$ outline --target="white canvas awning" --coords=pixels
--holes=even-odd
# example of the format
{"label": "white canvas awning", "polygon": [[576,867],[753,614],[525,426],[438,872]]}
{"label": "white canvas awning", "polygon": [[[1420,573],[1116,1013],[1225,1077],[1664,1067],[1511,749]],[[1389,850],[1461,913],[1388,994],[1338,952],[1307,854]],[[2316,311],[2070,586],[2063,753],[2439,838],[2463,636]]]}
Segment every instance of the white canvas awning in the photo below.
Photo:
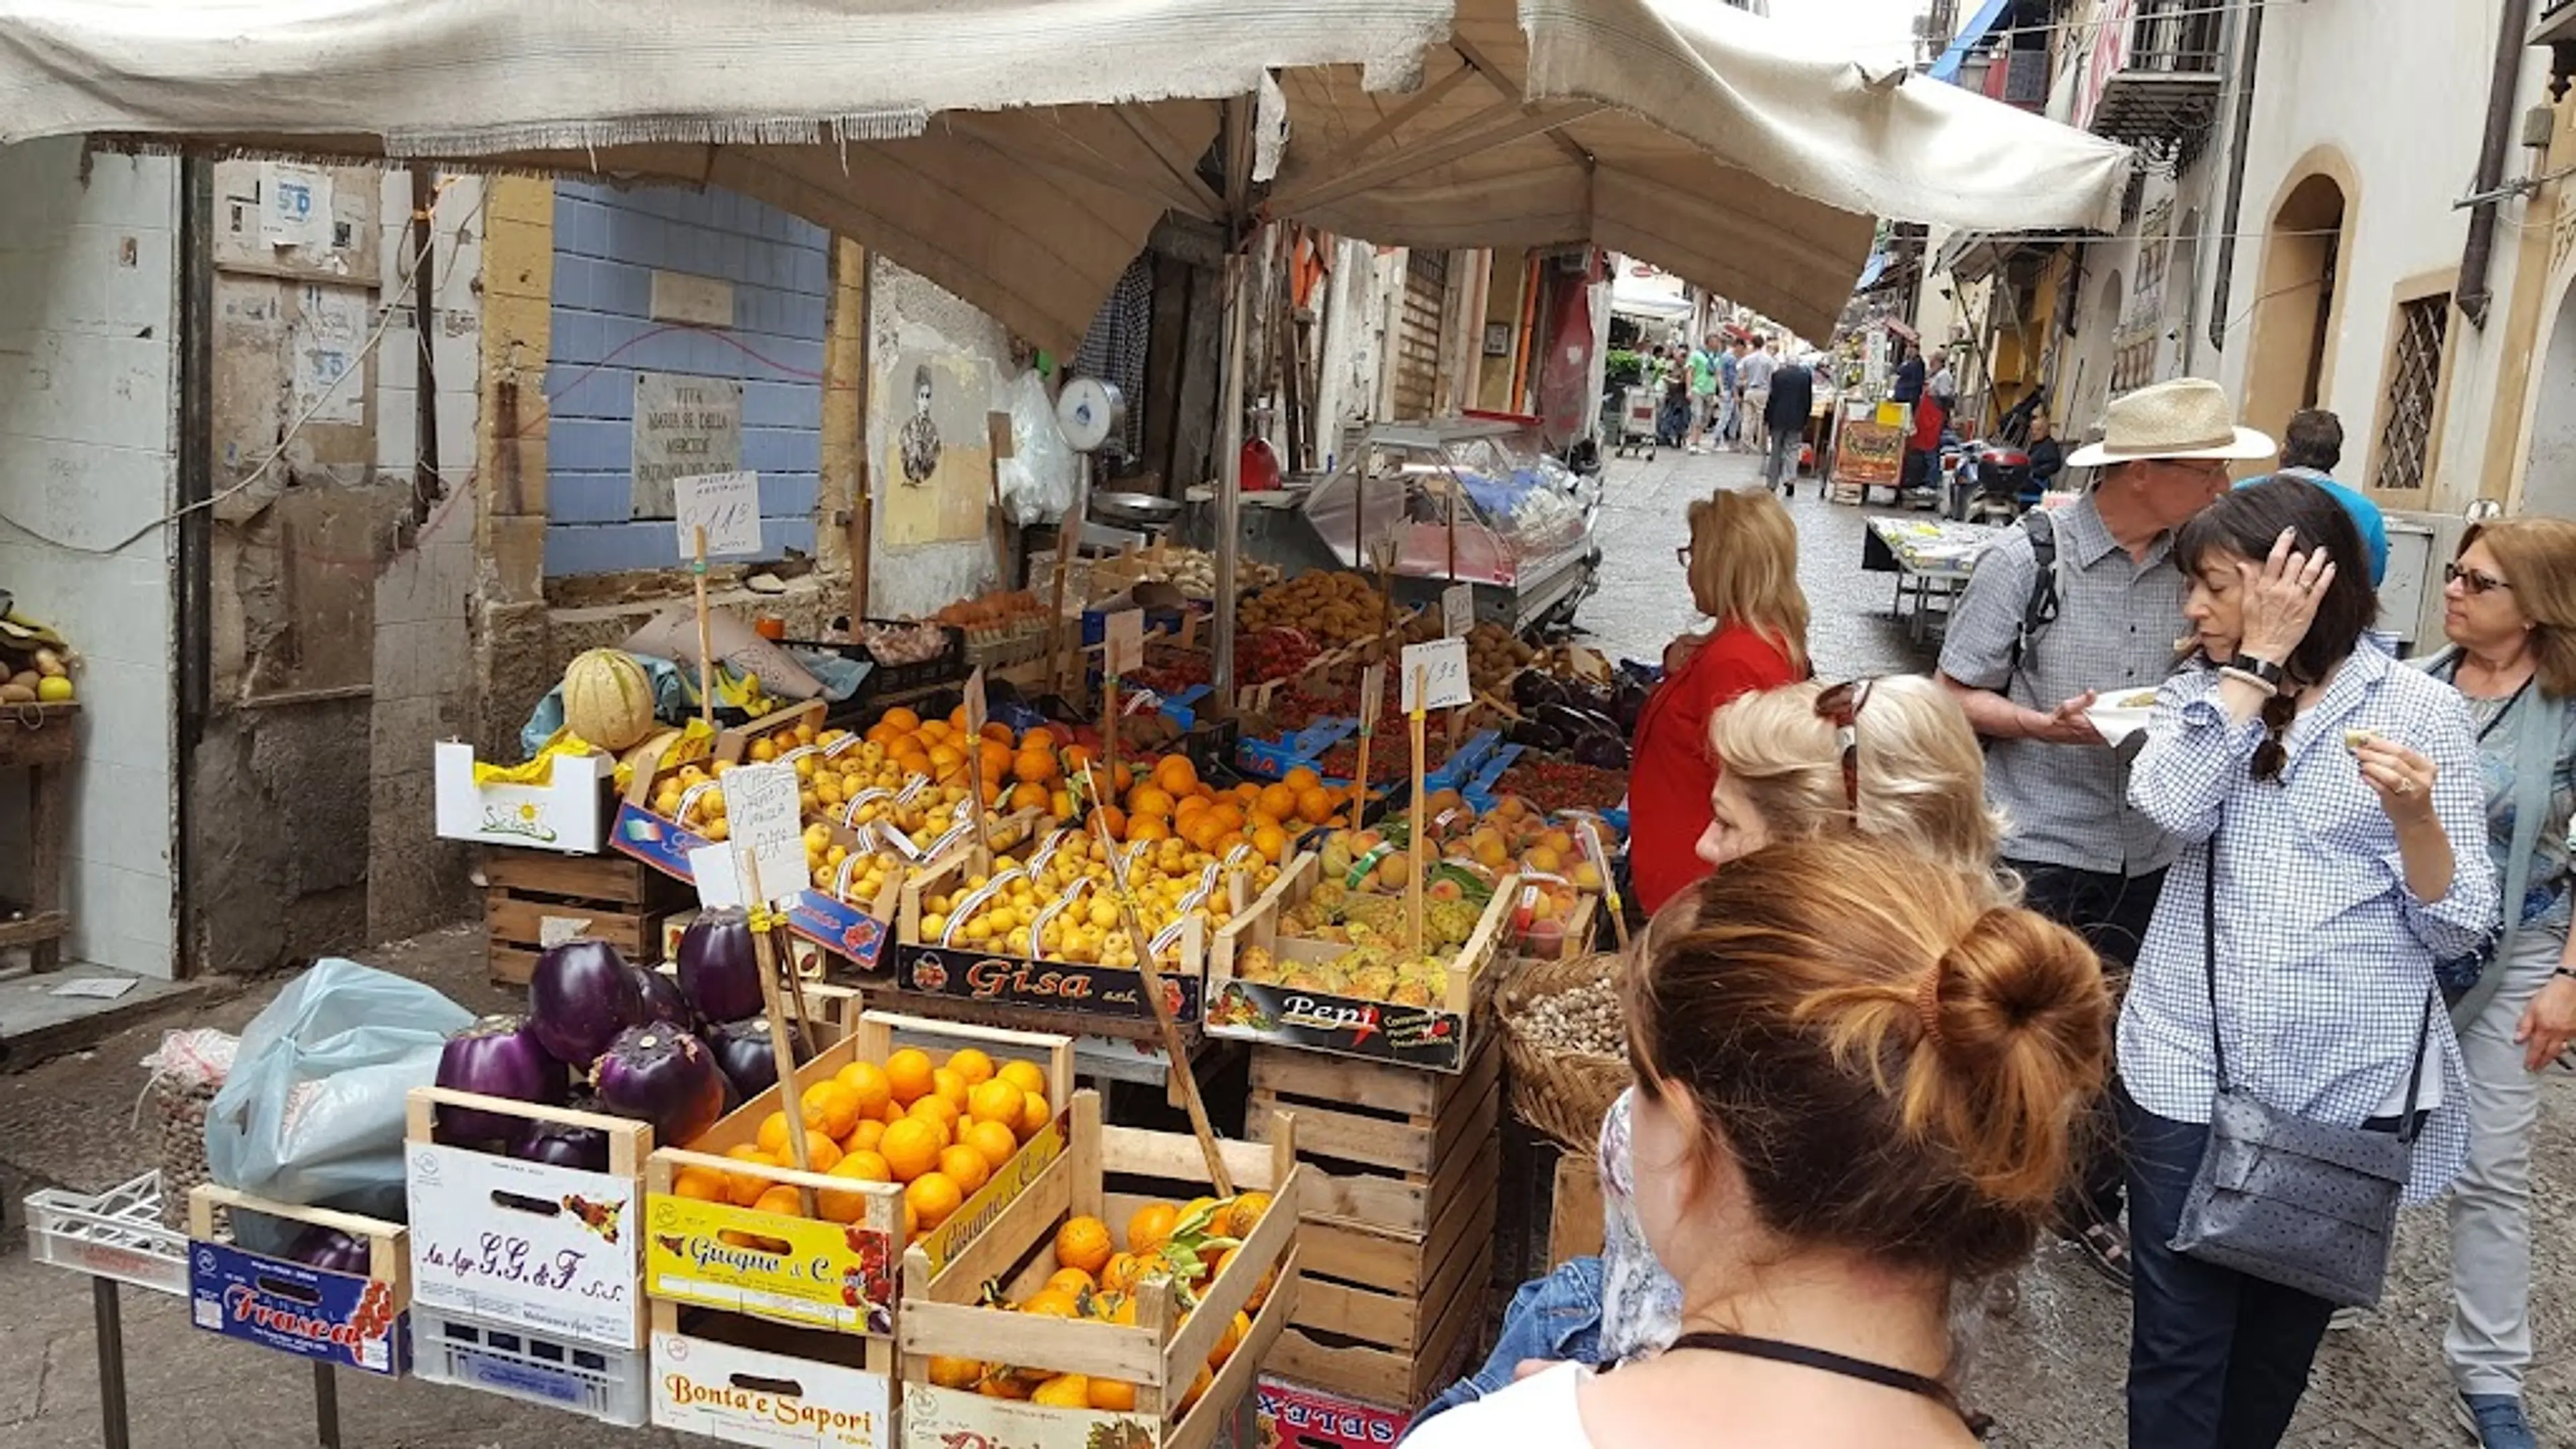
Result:
{"label": "white canvas awning", "polygon": [[[726,186],[850,235],[975,302],[1035,341],[1067,348],[1166,208],[1220,221],[1289,215],[1383,244],[1440,247],[1596,245],[1644,259],[1812,335],[1826,334],[1867,254],[1875,216],[1997,229],[2110,226],[2128,170],[2124,149],[1949,86],[1797,51],[1765,19],[1701,0],[627,0],[606,6],[485,0],[0,0],[0,139],[89,132],[312,156],[383,156]],[[1228,99],[1253,93],[1277,76],[1289,132],[1267,204],[1241,175],[1212,184],[1200,167]]]}

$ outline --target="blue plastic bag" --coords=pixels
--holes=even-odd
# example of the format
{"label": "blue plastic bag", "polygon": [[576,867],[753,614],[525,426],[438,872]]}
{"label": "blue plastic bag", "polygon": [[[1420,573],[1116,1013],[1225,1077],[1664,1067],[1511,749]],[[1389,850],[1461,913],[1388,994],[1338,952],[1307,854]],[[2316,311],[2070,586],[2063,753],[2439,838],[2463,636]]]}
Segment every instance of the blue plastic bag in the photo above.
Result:
{"label": "blue plastic bag", "polygon": [[379,1217],[403,1217],[405,1109],[409,1089],[433,1084],[443,1042],[473,1021],[472,1014],[425,985],[341,959],[325,958],[288,985],[244,1030],[230,1075],[207,1111],[206,1144],[210,1176],[220,1184],[287,1204],[326,1206]]}

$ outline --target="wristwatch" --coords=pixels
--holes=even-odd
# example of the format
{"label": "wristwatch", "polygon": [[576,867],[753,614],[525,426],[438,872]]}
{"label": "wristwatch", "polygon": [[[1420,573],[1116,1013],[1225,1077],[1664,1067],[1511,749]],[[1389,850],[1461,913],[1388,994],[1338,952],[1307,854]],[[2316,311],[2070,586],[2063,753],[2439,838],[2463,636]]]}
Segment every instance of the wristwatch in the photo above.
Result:
{"label": "wristwatch", "polygon": [[2226,668],[2249,675],[2277,693],[2286,685],[2286,672],[2283,665],[2240,652]]}

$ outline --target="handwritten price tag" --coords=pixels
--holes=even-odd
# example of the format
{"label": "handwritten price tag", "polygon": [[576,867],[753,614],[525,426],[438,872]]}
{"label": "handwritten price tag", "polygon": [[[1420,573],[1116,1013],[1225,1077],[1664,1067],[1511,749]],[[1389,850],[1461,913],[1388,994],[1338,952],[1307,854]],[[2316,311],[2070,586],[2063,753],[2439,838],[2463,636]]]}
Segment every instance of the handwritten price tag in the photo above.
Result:
{"label": "handwritten price tag", "polygon": [[1472,583],[1451,584],[1443,590],[1442,603],[1445,636],[1451,638],[1463,638],[1471,632],[1475,623],[1475,608],[1474,587]]}
{"label": "handwritten price tag", "polygon": [[720,778],[730,842],[743,859],[739,896],[748,901],[754,884],[771,901],[797,896],[808,885],[803,847],[798,775],[790,764],[737,765]]}
{"label": "handwritten price tag", "polygon": [[697,528],[704,527],[708,556],[753,555],[761,551],[757,472],[744,471],[685,476],[674,479],[679,549],[683,560],[695,557]]}
{"label": "handwritten price tag", "polygon": [[1465,640],[1450,638],[1405,647],[1400,662],[1402,684],[1401,707],[1406,712],[1460,707],[1471,703],[1473,699]]}
{"label": "handwritten price tag", "polygon": [[1142,610],[1130,609],[1111,614],[1106,618],[1104,668],[1110,675],[1123,676],[1142,668],[1144,644],[1144,618]]}
{"label": "handwritten price tag", "polygon": [[414,1298],[420,1305],[626,1349],[641,1342],[637,1303],[642,1238],[637,1183],[631,1179],[497,1157],[465,1149],[415,1143],[406,1149]]}

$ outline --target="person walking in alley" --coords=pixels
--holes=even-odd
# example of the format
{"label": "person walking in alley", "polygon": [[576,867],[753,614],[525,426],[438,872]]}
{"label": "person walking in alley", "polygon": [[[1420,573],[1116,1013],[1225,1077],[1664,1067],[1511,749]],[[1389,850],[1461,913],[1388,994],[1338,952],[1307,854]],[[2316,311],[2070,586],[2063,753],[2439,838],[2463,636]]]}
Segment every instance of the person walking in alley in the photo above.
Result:
{"label": "person walking in alley", "polygon": [[1793,358],[1783,363],[1772,375],[1765,422],[1767,444],[1763,474],[1766,485],[1794,498],[1799,459],[1813,406],[1813,373],[1801,360]]}
{"label": "person walking in alley", "polygon": [[2375,588],[2384,581],[2388,554],[2388,540],[2383,516],[2378,506],[2362,493],[2339,482],[2330,475],[2339,464],[2345,435],[2338,416],[2328,410],[2311,408],[2294,412],[2284,433],[2278,472],[2238,482],[2237,487],[2253,486],[2274,477],[2304,477],[2325,490],[2352,515],[2368,552],[2370,580]]}
{"label": "person walking in alley", "polygon": [[2522,1386],[2533,1357],[2531,1306],[2531,1134],[2539,1111],[2541,1073],[2576,1036],[2576,956],[2570,953],[2570,894],[2576,890],[2568,833],[2576,807],[2576,522],[2524,516],[2471,529],[2446,573],[2444,630],[2450,645],[2425,663],[2428,673],[2452,683],[2467,700],[2481,767],[2488,860],[2503,885],[2489,945],[2443,967],[2468,1083],[2470,1153],[2450,1204],[2453,1314],[2444,1342],[2463,1418],[2485,1449],[2537,1449],[2522,1403]]}
{"label": "person walking in alley", "polygon": [[1914,344],[1900,340],[1898,344],[1902,354],[1893,375],[1890,400],[1898,403],[1913,404],[1921,399],[1926,383],[1927,372],[1920,351]]}
{"label": "person walking in alley", "polygon": [[1740,448],[1742,431],[1742,399],[1740,365],[1747,352],[1746,341],[1740,337],[1730,338],[1721,356],[1719,381],[1723,418],[1718,440],[1730,448]]}
{"label": "person walking in alley", "polygon": [[[1975,728],[1990,740],[1989,795],[2013,824],[2003,855],[2024,882],[2029,905],[2085,934],[2115,978],[2135,959],[2178,845],[2128,803],[2126,759],[2107,745],[2087,714],[2099,691],[2155,686],[2173,669],[2186,581],[2166,562],[2173,531],[2228,488],[2228,461],[2269,456],[2271,440],[2230,423],[2235,409],[2215,382],[2187,378],[2139,389],[2111,405],[2102,442],[2077,450],[2066,463],[2103,470],[2092,491],[2064,509],[2033,512],[1987,547],[1954,609],[1940,657],[1940,678],[1958,693]],[[2101,1149],[2088,1166],[2082,1201],[2068,1204],[2062,1231],[2109,1281],[2126,1285],[2132,1256],[2121,1223],[2123,1169],[2116,1152]]]}
{"label": "person walking in alley", "polygon": [[[2192,664],[2161,686],[2131,775],[2130,803],[2183,845],[2134,967],[2118,1030],[2116,1087],[2136,1267],[2127,1405],[2131,1449],[2277,1445],[2289,1428],[2335,1306],[2379,1291],[2371,1253],[2351,1240],[2351,1283],[2338,1293],[2304,1272],[2294,1241],[2333,1217],[2361,1225],[2395,1204],[2428,1202],[2456,1177],[2468,1152],[2472,1106],[2454,1033],[2436,1007],[2438,963],[2476,950],[2494,924],[2498,893],[2485,848],[2488,814],[2471,714],[2456,690],[2396,662],[2370,631],[2379,606],[2361,567],[2358,531],[2333,497],[2304,479],[2228,493],[2176,531],[2169,565],[2186,578]],[[2228,1166],[2241,1153],[2271,1159],[2247,1140],[2253,1113],[2265,1114],[2269,1140],[2315,1161],[2333,1159],[2351,1136],[2385,1132],[2401,1143],[2373,1173],[2399,1177],[2388,1200],[2262,1165],[2251,1184],[2260,1224],[2208,1198],[2244,1184]]]}
{"label": "person walking in alley", "polygon": [[1693,412],[1686,450],[1694,456],[1708,451],[1709,435],[1720,426],[1717,399],[1724,349],[1719,335],[1711,332],[1704,340],[1704,345],[1692,352],[1690,360],[1690,387]]}
{"label": "person walking in alley", "polygon": [[1751,351],[1738,365],[1738,375],[1743,391],[1743,426],[1746,444],[1752,451],[1761,452],[1767,447],[1766,415],[1772,378],[1777,366],[1774,344],[1766,336],[1755,335]]}

